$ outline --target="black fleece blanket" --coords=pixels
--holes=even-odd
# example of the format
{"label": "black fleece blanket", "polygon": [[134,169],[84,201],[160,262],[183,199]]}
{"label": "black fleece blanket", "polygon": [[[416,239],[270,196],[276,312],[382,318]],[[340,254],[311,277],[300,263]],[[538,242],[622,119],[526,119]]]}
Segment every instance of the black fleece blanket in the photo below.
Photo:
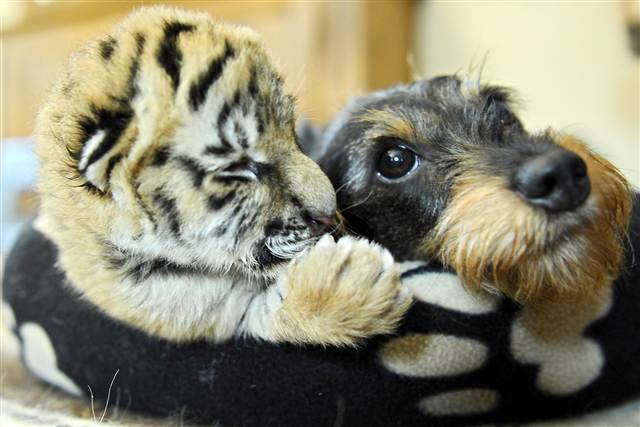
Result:
{"label": "black fleece blanket", "polygon": [[7,259],[3,283],[3,297],[15,316],[14,332],[21,341],[25,364],[40,378],[67,391],[87,397],[90,388],[97,399],[106,400],[108,391],[119,394],[122,407],[158,415],[183,414],[186,421],[245,426],[442,426],[532,421],[574,415],[618,404],[640,395],[640,268],[634,258],[640,244],[640,208],[635,203],[626,266],[609,295],[592,307],[554,306],[533,309],[520,307],[503,297],[467,293],[455,275],[436,266],[411,263],[404,265],[404,280],[418,299],[397,335],[377,338],[358,349],[313,348],[240,340],[219,344],[199,342],[181,346],[154,338],[110,318],[74,293],[62,272],[56,268],[57,248],[33,226],[25,230]]}

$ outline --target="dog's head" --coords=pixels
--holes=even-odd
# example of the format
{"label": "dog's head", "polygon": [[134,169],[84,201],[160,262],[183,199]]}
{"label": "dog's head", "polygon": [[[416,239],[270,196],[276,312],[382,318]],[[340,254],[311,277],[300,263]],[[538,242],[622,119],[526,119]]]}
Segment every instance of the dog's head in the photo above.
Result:
{"label": "dog's head", "polygon": [[387,246],[398,259],[436,259],[457,271],[469,285],[495,288],[520,301],[546,299],[565,300],[593,294],[617,277],[623,255],[623,242],[630,215],[631,191],[623,176],[609,163],[572,138],[549,131],[539,134],[527,133],[513,110],[508,89],[465,82],[452,75],[399,86],[353,100],[321,136],[315,155],[337,189],[339,207],[351,230]]}

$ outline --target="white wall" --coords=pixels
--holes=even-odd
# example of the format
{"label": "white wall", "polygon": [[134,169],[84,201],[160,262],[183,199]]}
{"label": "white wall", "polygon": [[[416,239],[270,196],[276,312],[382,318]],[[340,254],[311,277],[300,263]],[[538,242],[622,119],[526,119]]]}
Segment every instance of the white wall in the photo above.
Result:
{"label": "white wall", "polygon": [[640,67],[638,58],[632,56],[625,24],[625,10],[623,2],[479,2],[430,1],[418,3],[415,42],[416,66],[424,76],[466,71],[472,62],[478,63],[488,54],[483,74],[484,80],[511,86],[518,90],[522,104],[521,114],[530,129],[539,129],[549,126],[569,132],[581,138],[597,151],[613,161],[636,185],[640,184],[638,171],[640,162]]}

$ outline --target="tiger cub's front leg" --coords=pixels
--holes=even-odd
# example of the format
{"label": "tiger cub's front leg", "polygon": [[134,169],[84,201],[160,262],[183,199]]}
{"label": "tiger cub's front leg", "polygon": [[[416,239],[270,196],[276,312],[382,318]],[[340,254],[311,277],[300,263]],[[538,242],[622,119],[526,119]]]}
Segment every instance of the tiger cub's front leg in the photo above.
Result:
{"label": "tiger cub's front leg", "polygon": [[369,336],[392,332],[411,304],[411,299],[401,286],[400,273],[389,252],[379,246],[366,241],[347,237],[335,242],[328,234],[305,254],[291,263],[282,277],[257,301],[253,302],[242,326],[246,333],[265,336],[274,341],[331,345],[352,345]]}

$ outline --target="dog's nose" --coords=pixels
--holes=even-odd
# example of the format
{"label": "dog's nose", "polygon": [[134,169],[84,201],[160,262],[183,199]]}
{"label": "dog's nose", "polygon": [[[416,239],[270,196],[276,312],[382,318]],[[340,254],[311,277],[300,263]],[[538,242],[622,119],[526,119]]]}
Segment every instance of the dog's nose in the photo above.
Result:
{"label": "dog's nose", "polygon": [[304,216],[305,221],[310,230],[312,234],[317,236],[323,234],[331,229],[332,225],[333,225],[335,216],[329,215],[325,213],[315,213],[307,211]]}
{"label": "dog's nose", "polygon": [[590,192],[590,183],[585,162],[576,154],[570,151],[562,149],[557,149],[538,156],[524,163],[516,172],[513,183],[517,191],[530,203],[552,212],[571,211],[580,206],[586,199]]}

